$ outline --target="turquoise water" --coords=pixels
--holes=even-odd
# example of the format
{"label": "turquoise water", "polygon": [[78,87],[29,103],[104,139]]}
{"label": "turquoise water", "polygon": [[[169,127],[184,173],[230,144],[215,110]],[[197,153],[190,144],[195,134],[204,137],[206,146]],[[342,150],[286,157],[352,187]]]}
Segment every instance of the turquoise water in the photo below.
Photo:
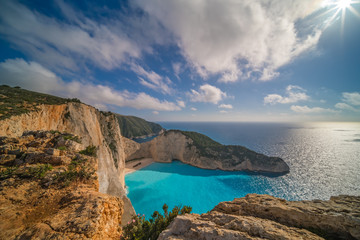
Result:
{"label": "turquoise water", "polygon": [[242,197],[249,193],[269,194],[289,200],[318,199],[327,199],[333,195],[345,194],[360,195],[360,123],[329,123],[295,124],[228,123],[161,123],[166,129],[177,129],[197,131],[203,133],[224,144],[236,144],[243,145],[259,152],[269,155],[282,157],[290,166],[290,174],[278,177],[273,177],[249,174],[242,172],[227,172],[216,170],[206,170],[188,166],[177,161],[167,164],[155,163],[141,170],[125,176],[125,181],[128,188],[128,196],[131,200],[136,211],[149,216],[156,210],[161,211],[162,205],[166,202],[170,208],[176,205],[192,205],[194,213],[203,213],[210,210],[221,201],[230,201],[237,197]]}

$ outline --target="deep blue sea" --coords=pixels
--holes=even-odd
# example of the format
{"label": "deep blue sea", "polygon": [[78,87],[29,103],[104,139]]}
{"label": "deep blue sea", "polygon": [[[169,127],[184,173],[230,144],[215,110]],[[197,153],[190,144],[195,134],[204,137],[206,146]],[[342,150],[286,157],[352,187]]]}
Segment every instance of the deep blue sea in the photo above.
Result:
{"label": "deep blue sea", "polygon": [[360,123],[317,123],[295,124],[273,123],[187,123],[161,122],[162,126],[167,129],[177,129],[200,132],[223,144],[242,145],[261,153],[272,156],[278,156],[284,159],[290,167],[290,174],[278,177],[273,177],[251,174],[243,172],[227,172],[216,170],[205,170],[186,165],[176,161],[167,164],[155,163],[136,172],[126,175],[125,180],[128,190],[128,195],[137,213],[145,214],[149,216],[156,210],[161,211],[163,203],[167,203],[171,209],[174,205],[192,205],[194,213],[203,213],[210,210],[221,201],[230,201],[235,198],[242,197],[249,193],[269,194],[289,200],[329,199],[330,196],[342,194],[360,195]]}

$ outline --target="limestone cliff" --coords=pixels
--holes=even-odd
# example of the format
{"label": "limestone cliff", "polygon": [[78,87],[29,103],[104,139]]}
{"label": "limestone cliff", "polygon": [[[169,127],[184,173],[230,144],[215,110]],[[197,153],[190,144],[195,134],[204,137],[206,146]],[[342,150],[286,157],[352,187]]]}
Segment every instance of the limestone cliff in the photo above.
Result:
{"label": "limestone cliff", "polygon": [[125,194],[124,185],[124,177],[125,157],[123,140],[116,117],[112,114],[106,114],[102,113],[93,107],[80,103],[71,103],[59,105],[41,105],[37,106],[37,110],[0,121],[0,136],[16,137],[21,135],[24,131],[35,130],[57,130],[61,132],[66,132],[81,136],[83,146],[87,146],[92,145],[97,147],[98,159],[99,159],[97,172],[99,184],[99,192],[123,197],[126,209],[130,213],[134,213],[132,206]]}
{"label": "limestone cliff", "polygon": [[100,192],[107,193],[113,195],[122,195],[124,183],[124,153],[120,130],[117,123],[112,114],[106,115],[102,114],[93,107],[80,103],[69,103],[61,105],[43,105],[39,106],[39,110],[18,116],[14,116],[8,119],[1,121],[0,128],[0,135],[4,136],[13,137],[21,136],[23,132],[31,130],[57,130],[61,132],[68,132],[82,137],[82,143],[85,145],[93,145],[98,147],[99,166],[98,171],[99,178]]}
{"label": "limestone cliff", "polygon": [[127,160],[142,158],[152,158],[158,162],[170,162],[175,159],[187,164],[206,169],[218,169],[230,171],[237,171],[241,170],[257,172],[286,173],[289,171],[289,167],[281,158],[273,157],[268,157],[250,150],[244,147],[238,146],[228,146],[222,145],[199,133],[170,130],[150,141],[142,144],[139,150],[132,154],[127,156]]}
{"label": "limestone cliff", "polygon": [[99,161],[95,156],[96,152],[95,148],[89,147],[82,151],[82,141],[80,137],[69,134],[63,134],[56,131],[49,132],[40,131],[36,132],[26,132],[22,137],[16,138],[0,137],[0,239],[119,239],[121,232],[121,216],[124,210],[123,202],[120,197],[112,196],[99,192],[99,186],[96,172]]}
{"label": "limestone cliff", "polygon": [[168,239],[264,239],[342,239],[360,239],[360,197],[348,196],[341,196],[333,197],[328,201],[315,200],[311,201],[287,201],[267,195],[250,194],[243,198],[235,199],[230,202],[223,202],[216,206],[213,210],[208,213],[200,215],[194,214],[189,214],[177,217],[169,227],[159,235],[159,240]]}

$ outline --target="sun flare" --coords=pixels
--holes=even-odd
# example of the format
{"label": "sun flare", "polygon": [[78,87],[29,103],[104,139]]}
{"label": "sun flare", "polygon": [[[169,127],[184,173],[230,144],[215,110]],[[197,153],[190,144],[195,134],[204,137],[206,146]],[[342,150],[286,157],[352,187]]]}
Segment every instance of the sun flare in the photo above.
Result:
{"label": "sun flare", "polygon": [[326,26],[330,26],[332,23],[338,19],[339,15],[341,19],[341,32],[343,32],[346,13],[349,11],[358,17],[360,17],[360,15],[355,9],[352,5],[355,4],[359,4],[360,2],[359,0],[324,0],[323,2],[323,6],[329,9],[323,14],[329,14],[330,12],[331,16],[328,20]]}
{"label": "sun flare", "polygon": [[342,9],[349,8],[347,7],[351,6],[352,1],[350,0],[340,0],[336,3],[338,8]]}

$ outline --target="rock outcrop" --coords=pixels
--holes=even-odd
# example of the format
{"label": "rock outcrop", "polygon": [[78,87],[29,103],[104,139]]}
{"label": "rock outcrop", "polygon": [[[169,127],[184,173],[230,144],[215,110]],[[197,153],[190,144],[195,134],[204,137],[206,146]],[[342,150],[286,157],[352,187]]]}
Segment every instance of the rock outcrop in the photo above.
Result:
{"label": "rock outcrop", "polygon": [[235,199],[230,202],[223,202],[219,204],[210,212],[202,215],[190,214],[178,216],[164,232],[159,236],[159,240],[168,239],[280,239],[360,239],[360,197],[350,196],[341,196],[333,197],[328,201],[317,200],[309,201],[287,201],[267,195],[250,194],[243,198]]}
{"label": "rock outcrop", "polygon": [[123,138],[116,118],[112,113],[102,113],[93,107],[80,103],[71,102],[66,104],[58,105],[41,105],[37,106],[37,110],[0,121],[0,136],[16,137],[21,136],[23,132],[27,131],[46,130],[56,130],[62,132],[66,132],[81,136],[83,145],[87,146],[92,145],[97,147],[98,159],[99,160],[97,172],[100,192],[116,196],[121,196],[125,203],[125,210],[132,214],[135,213],[130,201],[126,198],[124,187],[124,178],[125,158]]}
{"label": "rock outcrop", "polygon": [[134,153],[127,156],[127,160],[146,158],[152,158],[157,162],[170,162],[173,160],[179,160],[184,163],[194,166],[207,169],[217,169],[229,171],[241,171],[264,172],[277,173],[281,174],[289,172],[289,167],[281,158],[275,157],[268,157],[262,154],[257,153],[241,146],[228,146],[222,145],[199,133],[171,130],[164,133],[150,141],[140,145],[140,149]]}
{"label": "rock outcrop", "polygon": [[124,210],[123,202],[120,197],[113,196],[99,192],[97,169],[99,161],[96,157],[96,150],[93,146],[85,148],[80,137],[69,134],[63,134],[56,131],[26,132],[22,137],[16,138],[0,137],[0,239],[119,239],[121,232],[121,217]]}

